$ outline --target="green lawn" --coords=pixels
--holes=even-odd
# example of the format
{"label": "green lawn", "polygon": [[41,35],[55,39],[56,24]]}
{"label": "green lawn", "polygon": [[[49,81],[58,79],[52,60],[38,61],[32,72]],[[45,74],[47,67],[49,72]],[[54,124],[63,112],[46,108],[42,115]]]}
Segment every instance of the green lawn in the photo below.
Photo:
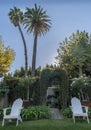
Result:
{"label": "green lawn", "polygon": [[5,126],[3,128],[1,125],[1,121],[0,124],[0,130],[91,130],[91,120],[89,124],[87,124],[86,120],[76,121],[76,123],[74,124],[72,119],[65,119],[59,120],[55,120],[49,119],[51,120],[44,120],[28,121],[23,121],[22,124],[21,122],[17,128],[15,125],[16,122],[12,122],[12,123],[5,122]]}

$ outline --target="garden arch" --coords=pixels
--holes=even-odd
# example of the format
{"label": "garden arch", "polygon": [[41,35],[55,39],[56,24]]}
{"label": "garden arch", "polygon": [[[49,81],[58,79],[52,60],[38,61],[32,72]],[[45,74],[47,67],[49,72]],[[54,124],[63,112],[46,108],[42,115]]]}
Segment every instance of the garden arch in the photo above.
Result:
{"label": "garden arch", "polygon": [[59,106],[64,107],[68,106],[67,105],[68,91],[68,77],[66,71],[59,68],[46,68],[42,70],[40,78],[40,102],[43,104],[45,104],[46,100],[46,94],[47,88],[51,86],[57,84],[55,85],[59,85]]}

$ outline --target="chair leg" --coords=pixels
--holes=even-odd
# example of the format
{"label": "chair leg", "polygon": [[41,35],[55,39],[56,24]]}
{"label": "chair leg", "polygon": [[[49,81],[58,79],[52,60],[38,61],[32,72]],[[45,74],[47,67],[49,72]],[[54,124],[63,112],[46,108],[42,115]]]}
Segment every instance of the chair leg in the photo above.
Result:
{"label": "chair leg", "polygon": [[87,115],[87,121],[89,125],[89,119]]}
{"label": "chair leg", "polygon": [[18,117],[17,119],[16,126],[18,126]]}
{"label": "chair leg", "polygon": [[22,122],[22,119],[20,115],[19,117],[19,121]]}
{"label": "chair leg", "polygon": [[4,126],[4,119],[3,117],[2,126]]}
{"label": "chair leg", "polygon": [[73,120],[75,124],[75,116],[73,116]]}

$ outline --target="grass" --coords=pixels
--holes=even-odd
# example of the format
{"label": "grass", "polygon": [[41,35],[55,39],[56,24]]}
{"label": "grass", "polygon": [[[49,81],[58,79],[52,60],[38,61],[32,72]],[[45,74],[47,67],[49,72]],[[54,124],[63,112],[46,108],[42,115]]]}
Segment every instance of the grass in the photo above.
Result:
{"label": "grass", "polygon": [[91,121],[89,124],[85,121],[87,120],[76,121],[76,123],[74,124],[72,119],[65,119],[59,120],[55,120],[49,119],[51,120],[46,119],[46,120],[27,121],[22,121],[24,122],[20,123],[18,127],[15,126],[16,122],[12,122],[12,123],[5,122],[5,126],[3,128],[1,125],[1,121],[0,124],[0,130],[91,130]]}

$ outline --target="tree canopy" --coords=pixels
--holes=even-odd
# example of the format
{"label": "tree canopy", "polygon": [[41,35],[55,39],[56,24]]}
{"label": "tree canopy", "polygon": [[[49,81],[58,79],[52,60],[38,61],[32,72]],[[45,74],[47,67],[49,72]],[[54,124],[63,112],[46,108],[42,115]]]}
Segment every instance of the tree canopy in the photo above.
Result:
{"label": "tree canopy", "polygon": [[12,49],[8,46],[9,47],[4,47],[4,43],[3,45],[2,41],[0,41],[0,74],[2,74],[2,75],[8,72],[11,65],[14,59],[15,55],[15,53],[13,49]]}
{"label": "tree canopy", "polygon": [[90,68],[91,58],[91,43],[89,39],[90,39],[90,38],[87,32],[83,31],[83,32],[78,31],[75,33],[73,33],[70,37],[65,39],[66,40],[62,42],[64,43],[60,43],[60,45],[57,51],[58,52],[58,56],[56,58],[57,62],[61,67],[66,69],[69,72],[67,73],[72,73],[72,72],[77,75],[81,76],[83,73],[85,67],[85,71],[88,68]]}

